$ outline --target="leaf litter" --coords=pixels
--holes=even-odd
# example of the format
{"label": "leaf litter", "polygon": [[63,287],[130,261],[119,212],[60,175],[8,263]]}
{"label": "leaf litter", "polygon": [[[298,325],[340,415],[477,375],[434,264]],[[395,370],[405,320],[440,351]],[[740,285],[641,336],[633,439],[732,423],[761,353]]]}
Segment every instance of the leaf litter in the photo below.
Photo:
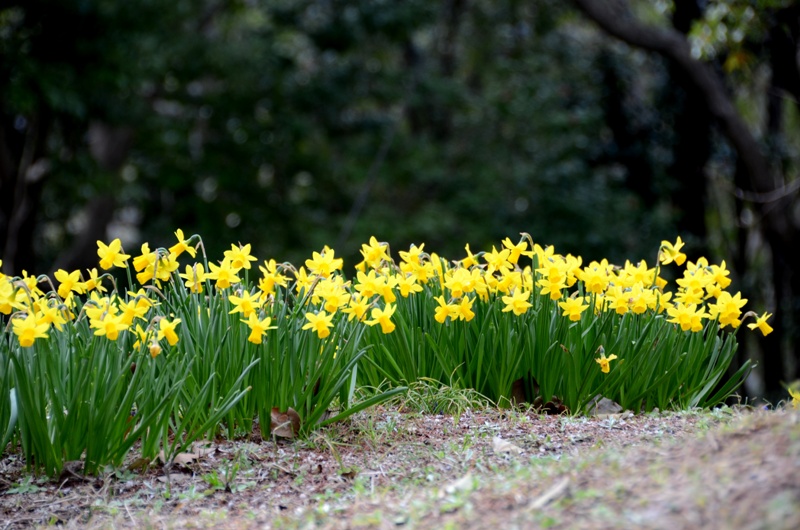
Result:
{"label": "leaf litter", "polygon": [[71,475],[61,482],[29,477],[18,454],[6,455],[0,464],[0,529],[59,524],[71,528],[156,526],[170,528],[483,528],[498,524],[504,528],[702,528],[800,528],[800,414],[795,411],[762,411],[744,407],[659,414],[601,413],[594,417],[545,416],[533,410],[469,409],[457,415],[422,414],[385,404],[360,413],[346,421],[318,430],[305,439],[247,439],[198,444],[167,467],[158,462],[76,481]]}

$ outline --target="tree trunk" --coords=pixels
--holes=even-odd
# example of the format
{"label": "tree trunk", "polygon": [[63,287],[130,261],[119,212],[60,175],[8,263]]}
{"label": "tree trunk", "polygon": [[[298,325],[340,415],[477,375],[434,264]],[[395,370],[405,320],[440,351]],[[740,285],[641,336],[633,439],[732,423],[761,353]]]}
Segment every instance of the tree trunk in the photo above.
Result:
{"label": "tree trunk", "polygon": [[24,124],[24,139],[18,149],[9,144],[9,131],[4,131],[2,174],[0,179],[3,198],[3,232],[1,237],[2,247],[3,270],[8,274],[17,275],[24,270],[35,274],[36,258],[34,248],[34,235],[42,189],[50,168],[50,162],[44,155],[46,151],[46,141],[49,129],[49,118],[40,114],[34,116]]}
{"label": "tree trunk", "polygon": [[[633,46],[658,53],[672,60],[696,91],[702,95],[707,108],[736,152],[749,181],[749,188],[760,196],[784,188],[783,176],[773,171],[759,144],[737,111],[722,81],[711,66],[696,59],[691,55],[690,47],[684,35],[675,30],[646,25],[635,19],[623,0],[572,0],[577,7],[609,34]],[[791,220],[791,196],[785,195],[777,200],[756,204],[761,221],[761,231],[771,251],[773,261],[771,282],[779,296],[794,302],[793,281],[785,281],[796,276],[794,263],[788,260],[787,251],[792,248],[797,228]],[[762,343],[764,354],[780,358],[780,345],[783,341],[783,322],[797,322],[797,310],[789,303],[788,314],[782,316],[780,304],[774,310],[774,332]],[[765,374],[765,390],[769,393],[780,390],[781,365],[771,364]]]}

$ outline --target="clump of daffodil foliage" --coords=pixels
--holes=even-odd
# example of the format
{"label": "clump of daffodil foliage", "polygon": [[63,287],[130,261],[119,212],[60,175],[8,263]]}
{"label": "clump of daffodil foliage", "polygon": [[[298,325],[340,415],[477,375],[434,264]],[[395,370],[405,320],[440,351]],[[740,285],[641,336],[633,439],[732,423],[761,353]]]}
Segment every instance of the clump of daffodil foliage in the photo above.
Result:
{"label": "clump of daffodil foliage", "polygon": [[[768,314],[743,313],[741,293],[731,294],[726,263],[686,262],[681,240],[661,243],[654,268],[643,261],[616,266],[605,261],[584,263],[580,257],[556,254],[554,247],[536,245],[528,235],[474,255],[467,244],[464,258],[450,261],[415,244],[394,259],[388,244],[373,238],[361,248],[362,259],[351,278],[345,276],[342,259],[326,246],[299,266],[253,257],[250,245],[232,245],[219,261],[208,261],[198,234],[188,238],[178,229],[173,247],[152,249],[145,242],[135,257],[124,252],[120,240],[98,243],[99,269],[54,272],[54,280],[47,276],[0,277],[0,314],[4,329],[0,347],[0,450],[20,446],[30,469],[56,475],[67,461],[83,459],[85,473],[96,473],[107,465],[119,465],[137,441],[144,460],[160,457],[168,462],[197,439],[243,435],[258,427],[263,437],[291,437],[340,419],[403,391],[406,384],[423,378],[477,391],[504,407],[516,401],[557,400],[570,412],[583,412],[601,395],[633,411],[715,405],[731,395],[749,374],[749,361],[733,375],[726,373],[736,351],[736,332],[745,318],[755,320],[747,326],[769,334]],[[673,290],[659,275],[661,268],[687,263]],[[380,390],[359,401],[354,398],[363,386]]]}

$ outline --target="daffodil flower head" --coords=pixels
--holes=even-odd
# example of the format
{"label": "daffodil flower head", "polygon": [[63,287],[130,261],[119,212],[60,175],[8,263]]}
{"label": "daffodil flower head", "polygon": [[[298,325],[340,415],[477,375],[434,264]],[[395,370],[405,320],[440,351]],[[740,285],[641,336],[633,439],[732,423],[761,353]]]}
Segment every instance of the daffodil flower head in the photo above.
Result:
{"label": "daffodil flower head", "polygon": [[159,322],[158,341],[166,338],[170,346],[174,346],[179,342],[179,338],[175,330],[177,325],[181,323],[181,319],[177,318],[171,321],[166,318],[162,318]]}
{"label": "daffodil flower head", "polygon": [[81,294],[85,292],[85,285],[82,280],[80,271],[76,270],[71,272],[62,269],[58,269],[54,274],[55,278],[60,282],[57,292],[62,299],[67,297],[71,291]]}
{"label": "daffodil flower head", "polygon": [[90,326],[95,328],[94,335],[99,336],[104,336],[109,340],[116,341],[119,336],[119,332],[129,329],[129,324],[125,322],[125,315],[118,314],[114,306],[110,306],[109,310],[103,313],[100,318],[96,319],[90,321]]}
{"label": "daffodil flower head", "polygon": [[155,359],[162,351],[162,349],[160,345],[157,340],[152,340],[149,345],[148,350],[151,356],[151,358]]}
{"label": "daffodil flower head", "polygon": [[229,301],[235,307],[228,314],[241,313],[246,318],[255,312],[259,304],[260,292],[253,294],[244,290],[240,296],[234,295],[229,296]]}
{"label": "daffodil flower head", "polygon": [[789,387],[788,391],[791,397],[791,405],[793,409],[800,409],[800,390],[796,390]]}
{"label": "daffodil flower head", "polygon": [[762,333],[763,337],[769,334],[774,330],[767,322],[768,319],[772,317],[772,313],[765,312],[760,316],[756,316],[756,313],[749,312],[746,316],[752,315],[756,317],[756,322],[748,324],[747,327],[752,330],[759,329]]}
{"label": "daffodil flower head", "polygon": [[91,269],[87,269],[88,279],[84,282],[85,291],[90,292],[96,289],[100,292],[105,292],[106,288],[102,284],[103,278],[107,277],[107,274],[100,275],[95,267]]}
{"label": "daffodil flower head", "polygon": [[411,245],[408,251],[399,251],[400,259],[407,264],[412,264],[418,266],[422,264],[421,258],[424,248],[425,244],[424,243],[418,246],[414,244]]}
{"label": "daffodil flower head", "polygon": [[458,320],[463,320],[469,322],[474,318],[475,314],[472,310],[472,308],[475,298],[471,298],[467,296],[461,297],[460,303],[456,306],[457,316]]}
{"label": "daffodil flower head", "polygon": [[741,314],[741,308],[746,304],[747,299],[741,299],[741,294],[739,291],[733,296],[726,291],[722,291],[715,304],[708,304],[710,318],[718,318],[721,327],[723,328],[729,325],[736,329],[741,322],[739,318]]}
{"label": "daffodil flower head", "polygon": [[209,263],[210,272],[206,274],[206,278],[215,280],[215,284],[218,289],[224,289],[230,287],[231,285],[240,283],[241,279],[237,275],[237,270],[232,265],[230,261],[226,257],[219,266],[218,266],[213,263]]}
{"label": "daffodil flower head", "polygon": [[248,326],[251,331],[250,335],[248,337],[248,341],[255,344],[261,344],[263,335],[266,331],[272,329],[277,329],[277,326],[271,326],[272,321],[271,317],[266,317],[262,319],[259,319],[257,313],[254,312],[249,315],[247,320],[241,320]]}
{"label": "daffodil flower head", "polygon": [[183,252],[187,252],[192,258],[196,258],[196,248],[191,245],[191,240],[194,236],[189,239],[185,239],[182,229],[177,229],[175,233],[178,242],[176,244],[169,248],[170,253],[174,254],[176,257],[180,256]]}
{"label": "daffodil flower head", "polygon": [[387,303],[384,309],[378,308],[373,308],[371,313],[372,319],[364,321],[367,325],[372,326],[379,324],[384,334],[391,333],[395,328],[395,324],[390,320],[397,307],[390,303]]}
{"label": "daffodil flower head", "polygon": [[382,262],[389,262],[391,259],[387,251],[388,247],[388,243],[380,242],[373,236],[371,236],[368,244],[362,244],[360,251],[363,258],[363,263],[368,267],[375,269],[379,268]]}
{"label": "daffodil flower head", "polygon": [[277,286],[286,287],[288,280],[288,278],[279,271],[277,263],[273,258],[268,261],[266,261],[259,268],[263,275],[259,282],[258,287],[266,297],[267,296],[275,292]]}
{"label": "daffodil flower head", "polygon": [[606,358],[605,351],[601,345],[598,349],[600,356],[599,358],[595,358],[595,360],[600,366],[601,372],[606,374],[610,372],[610,361],[617,359],[617,355],[612,354]]}
{"label": "daffodil flower head", "polygon": [[664,265],[674,262],[679,266],[683,264],[686,259],[686,255],[679,250],[684,246],[684,243],[678,235],[676,242],[673,244],[666,240],[662,240],[659,255],[659,261]]}
{"label": "daffodil flower head", "polygon": [[324,339],[330,335],[330,330],[333,326],[332,320],[334,315],[333,314],[329,314],[324,310],[322,310],[317,313],[307,312],[305,315],[307,322],[302,328],[303,329],[314,330],[320,339]]}
{"label": "daffodil flower head", "polygon": [[325,245],[322,252],[312,252],[312,258],[306,260],[305,264],[308,268],[310,272],[318,276],[327,277],[337,270],[341,270],[343,263],[343,259],[339,258],[335,258],[335,251],[326,246]]}
{"label": "daffodil flower head", "polygon": [[520,256],[524,254],[528,246],[528,242],[523,239],[518,243],[514,244],[511,239],[507,237],[502,241],[503,247],[509,250],[508,261],[513,264],[517,264]]}
{"label": "daffodil flower head", "polygon": [[519,290],[515,290],[511,295],[502,297],[502,301],[506,304],[502,311],[503,312],[512,312],[517,316],[524,314],[532,305],[529,301],[531,293],[521,289]]}
{"label": "daffodil flower head", "polygon": [[242,246],[231,245],[231,249],[224,252],[224,256],[225,260],[228,260],[232,269],[237,272],[243,268],[246,269],[251,269],[250,261],[257,261],[257,258],[251,255],[251,244],[247,244]]}
{"label": "daffodil flower head", "polygon": [[180,274],[180,277],[184,279],[184,284],[189,291],[193,293],[202,293],[204,282],[206,278],[206,273],[202,263],[196,263],[193,265],[186,265],[184,274]]}
{"label": "daffodil flower head", "polygon": [[579,321],[581,317],[582,312],[589,307],[589,304],[584,304],[584,297],[571,297],[560,303],[559,305],[563,311],[562,316],[568,317],[572,321]]}
{"label": "daffodil flower head", "polygon": [[363,321],[366,317],[368,311],[370,307],[370,301],[356,292],[351,296],[347,306],[341,310],[341,312],[348,315],[348,322],[354,319],[358,321]]}
{"label": "daffodil flower head", "polygon": [[29,313],[23,317],[12,318],[12,328],[13,332],[17,337],[21,347],[29,347],[33,345],[36,339],[41,338],[48,338],[48,334],[49,324],[45,322],[39,321],[33,313]]}
{"label": "daffodil flower head", "polygon": [[107,270],[113,267],[124,267],[126,261],[131,257],[128,255],[123,253],[120,239],[116,238],[107,245],[98,239],[97,243],[98,247],[97,253],[100,260],[100,267],[105,270]]}

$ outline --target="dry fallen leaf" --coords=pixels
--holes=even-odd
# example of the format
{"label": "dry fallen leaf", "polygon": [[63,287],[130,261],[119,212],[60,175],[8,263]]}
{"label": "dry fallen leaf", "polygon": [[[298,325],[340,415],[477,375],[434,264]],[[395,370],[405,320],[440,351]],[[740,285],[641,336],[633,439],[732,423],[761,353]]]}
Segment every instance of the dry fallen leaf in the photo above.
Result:
{"label": "dry fallen leaf", "polygon": [[[189,465],[197,461],[202,457],[208,455],[212,450],[211,448],[198,446],[193,446],[191,452],[183,452],[179,453],[173,457],[172,462],[173,465],[179,465],[185,467],[189,467]],[[167,463],[163,450],[158,453],[158,460],[165,464]]]}
{"label": "dry fallen leaf", "polygon": [[190,453],[184,452],[182,453],[178,453],[173,459],[173,464],[177,465],[181,465],[187,467],[199,459],[199,455],[196,453]]}
{"label": "dry fallen leaf", "polygon": [[543,494],[539,497],[531,502],[528,507],[528,510],[534,511],[542,508],[554,500],[568,492],[569,488],[569,477],[564,477]]}
{"label": "dry fallen leaf", "polygon": [[[178,453],[172,460],[172,464],[180,465],[186,467],[193,462],[198,459],[198,455],[195,453]],[[158,455],[158,460],[162,462],[163,464],[167,464],[166,457],[163,451],[160,451]]]}
{"label": "dry fallen leaf", "polygon": [[439,491],[439,498],[443,498],[447,495],[451,495],[457,492],[467,492],[473,490],[476,486],[476,481],[471,473],[467,473],[465,476],[447,485]]}
{"label": "dry fallen leaf", "polygon": [[289,406],[286,412],[280,412],[277,407],[273,407],[271,411],[271,426],[273,435],[284,438],[293,438],[299,433],[301,425],[301,421],[297,412]]}
{"label": "dry fallen leaf", "polygon": [[522,448],[518,446],[499,437],[493,437],[493,450],[497,453],[509,453],[518,454],[522,452]]}

